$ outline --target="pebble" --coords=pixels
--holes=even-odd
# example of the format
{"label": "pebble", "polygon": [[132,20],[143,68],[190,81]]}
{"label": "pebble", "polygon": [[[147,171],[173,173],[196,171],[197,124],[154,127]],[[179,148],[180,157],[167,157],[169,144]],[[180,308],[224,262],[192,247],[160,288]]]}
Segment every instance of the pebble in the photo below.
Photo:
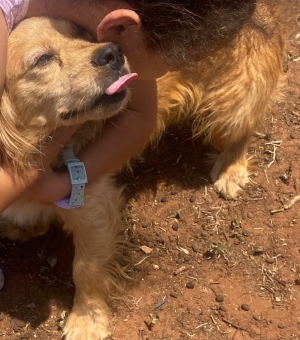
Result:
{"label": "pebble", "polygon": [[243,236],[248,237],[249,236],[249,232],[247,230],[243,230],[242,233]]}
{"label": "pebble", "polygon": [[147,222],[149,223],[144,223],[142,224],[142,228],[145,229],[151,226],[151,223]]}
{"label": "pebble", "polygon": [[282,324],[278,324],[278,328],[280,329],[284,329],[286,327]]}
{"label": "pebble", "polygon": [[172,292],[171,291],[170,296],[174,298],[178,298],[178,295],[180,295],[176,292]]}
{"label": "pebble", "polygon": [[178,193],[174,190],[172,190],[170,194],[172,195],[176,195]]}
{"label": "pebble", "polygon": [[291,133],[290,136],[291,139],[295,139],[296,137],[295,133]]}
{"label": "pebble", "polygon": [[269,264],[274,264],[275,263],[275,259],[270,257],[266,257],[265,260],[266,263]]}
{"label": "pebble", "polygon": [[182,217],[180,211],[177,211],[175,215],[175,218],[178,220],[182,219]]}
{"label": "pebble", "polygon": [[218,294],[215,299],[217,303],[218,302],[220,303],[224,301],[224,297],[225,296],[221,295]]}
{"label": "pebble", "polygon": [[250,211],[249,213],[248,211],[247,216],[249,219],[253,219],[254,217],[254,213],[253,215]]}
{"label": "pebble", "polygon": [[0,267],[0,290],[3,288],[4,284],[4,275]]}
{"label": "pebble", "polygon": [[174,223],[172,226],[172,228],[174,231],[178,231],[179,227],[179,224],[178,223]]}
{"label": "pebble", "polygon": [[245,311],[249,311],[250,309],[249,305],[247,304],[242,304],[241,307],[241,309]]}
{"label": "pebble", "polygon": [[193,243],[192,248],[195,253],[199,253],[201,250],[200,245],[197,243]]}
{"label": "pebble", "polygon": [[227,308],[225,306],[221,305],[219,306],[219,310],[224,311],[222,312],[227,312]]}
{"label": "pebble", "polygon": [[162,197],[161,200],[162,204],[163,203],[169,202],[168,201],[167,197]]}
{"label": "pebble", "polygon": [[186,288],[190,289],[194,289],[195,285],[195,283],[191,281],[186,284]]}
{"label": "pebble", "polygon": [[193,194],[190,198],[190,203],[194,203],[196,200],[196,195]]}

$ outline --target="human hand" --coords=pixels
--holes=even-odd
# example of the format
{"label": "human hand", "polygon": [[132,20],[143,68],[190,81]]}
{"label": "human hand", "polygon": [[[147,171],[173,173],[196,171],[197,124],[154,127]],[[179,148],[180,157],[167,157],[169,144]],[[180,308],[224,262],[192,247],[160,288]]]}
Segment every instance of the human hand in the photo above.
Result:
{"label": "human hand", "polygon": [[38,179],[26,192],[26,196],[39,201],[51,203],[59,200],[65,197],[70,194],[72,188],[70,179],[69,174],[65,167],[62,171],[58,171],[54,172],[51,168],[41,174]]}

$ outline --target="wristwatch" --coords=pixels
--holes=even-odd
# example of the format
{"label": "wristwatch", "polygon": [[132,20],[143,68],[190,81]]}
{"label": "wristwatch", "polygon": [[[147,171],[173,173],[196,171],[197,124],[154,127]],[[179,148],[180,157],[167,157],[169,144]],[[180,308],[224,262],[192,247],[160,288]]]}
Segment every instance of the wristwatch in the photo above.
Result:
{"label": "wristwatch", "polygon": [[61,208],[68,209],[80,207],[84,205],[84,197],[85,185],[88,181],[84,164],[78,158],[74,157],[66,160],[65,163],[68,169],[72,186],[71,194],[64,198],[54,203]]}

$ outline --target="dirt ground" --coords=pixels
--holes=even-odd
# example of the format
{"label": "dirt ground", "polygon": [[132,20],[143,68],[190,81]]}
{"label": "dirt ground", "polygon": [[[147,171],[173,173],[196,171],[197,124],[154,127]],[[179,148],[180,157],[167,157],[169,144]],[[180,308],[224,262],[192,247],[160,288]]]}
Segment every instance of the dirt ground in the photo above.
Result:
{"label": "dirt ground", "polygon": [[[127,233],[138,248],[132,252],[133,264],[130,268],[131,281],[123,281],[124,300],[114,306],[114,331],[112,340],[183,340],[187,339],[234,340],[300,340],[300,235],[298,231],[300,219],[300,143],[300,25],[299,32],[288,44],[288,67],[283,99],[266,115],[264,127],[252,139],[248,154],[257,160],[255,172],[245,190],[236,201],[226,201],[216,193],[209,180],[209,168],[205,162],[207,150],[202,146],[201,141],[190,141],[188,131],[182,127],[165,135],[158,148],[148,152],[143,162],[134,167],[133,173],[124,173],[118,181],[126,185],[126,215]],[[0,339],[19,340],[23,339],[54,340],[60,339],[62,327],[71,308],[74,291],[71,275],[73,251],[71,239],[58,229],[53,228],[47,235],[22,245],[15,244],[6,240],[0,241],[0,265],[5,275],[5,286],[0,292]],[[142,250],[144,245],[153,251],[149,254]]]}

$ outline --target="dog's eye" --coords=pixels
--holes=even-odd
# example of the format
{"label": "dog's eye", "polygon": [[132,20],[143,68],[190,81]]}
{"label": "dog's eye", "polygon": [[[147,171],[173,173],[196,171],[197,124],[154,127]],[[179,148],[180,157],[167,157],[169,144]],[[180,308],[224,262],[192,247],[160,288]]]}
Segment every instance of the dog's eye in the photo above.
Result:
{"label": "dog's eye", "polygon": [[34,66],[44,66],[48,64],[50,62],[54,55],[52,54],[44,54],[38,58],[35,62]]}

